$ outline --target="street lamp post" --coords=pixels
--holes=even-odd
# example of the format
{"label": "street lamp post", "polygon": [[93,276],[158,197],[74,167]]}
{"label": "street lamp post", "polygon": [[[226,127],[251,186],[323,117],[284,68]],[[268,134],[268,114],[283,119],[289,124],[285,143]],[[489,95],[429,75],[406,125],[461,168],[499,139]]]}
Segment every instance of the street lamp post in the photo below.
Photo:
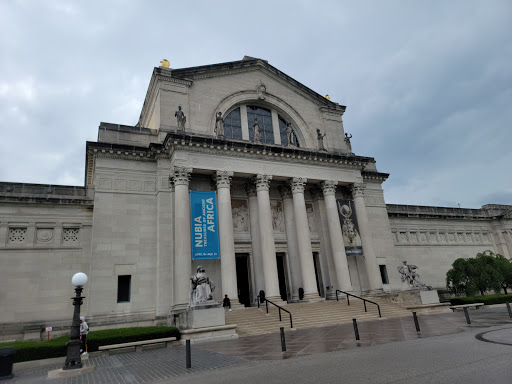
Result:
{"label": "street lamp post", "polygon": [[66,370],[82,368],[80,349],[81,344],[80,335],[80,306],[82,305],[84,297],[80,296],[83,290],[83,286],[87,283],[88,279],[87,274],[80,272],[74,275],[72,279],[72,283],[75,287],[76,296],[72,298],[73,302],[74,310],[70,336],[70,340],[67,344],[67,355],[63,369]]}

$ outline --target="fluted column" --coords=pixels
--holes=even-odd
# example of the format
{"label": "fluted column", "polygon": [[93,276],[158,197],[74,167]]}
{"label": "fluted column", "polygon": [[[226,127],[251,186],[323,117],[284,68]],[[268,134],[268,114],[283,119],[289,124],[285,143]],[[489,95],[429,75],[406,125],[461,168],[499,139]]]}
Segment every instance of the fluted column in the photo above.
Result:
{"label": "fluted column", "polygon": [[259,218],[257,193],[255,184],[249,181],[245,186],[248,197],[249,212],[250,218],[251,236],[252,258],[252,264],[255,282],[255,294],[259,295],[260,290],[265,290],[264,274],[262,256],[261,240]]}
{"label": "fluted column", "polygon": [[315,187],[310,190],[310,194],[314,200],[316,208],[318,208],[318,213],[321,231],[321,245],[322,257],[327,265],[327,271],[329,278],[330,285],[326,292],[326,298],[335,299],[335,291],[339,286],[337,282],[336,271],[333,258],[332,248],[329,230],[324,198],[321,189]]}
{"label": "fluted column", "polygon": [[343,240],[341,226],[335,198],[335,192],[337,184],[337,181],[323,181],[322,186],[324,196],[327,220],[333,255],[334,262],[336,271],[336,275],[339,287],[334,287],[345,291],[353,291],[348,267],[347,257],[345,252],[345,248]]}
{"label": "fluted column", "polygon": [[190,209],[190,204],[189,183],[192,170],[189,168],[175,167],[172,172],[171,177],[175,187],[175,234],[174,238],[175,242],[174,277],[174,297],[173,310],[182,310],[187,309],[189,302],[189,292],[190,286],[189,281],[191,274],[191,232]]}
{"label": "fluted column", "polygon": [[302,276],[299,253],[297,235],[297,231],[295,223],[295,219],[293,199],[291,188],[288,186],[280,186],[279,191],[283,200],[283,206],[288,253],[287,252],[290,270],[291,280],[292,301],[298,301],[299,299],[298,289],[302,286]]}
{"label": "fluted column", "polygon": [[235,253],[234,242],[232,213],[230,189],[233,172],[223,171],[216,171],[217,197],[218,207],[219,229],[221,274],[222,288],[222,297],[227,294],[230,299],[232,306],[239,305],[238,297]]}
{"label": "fluted column", "polygon": [[365,185],[362,183],[353,183],[353,190],[354,202],[360,234],[362,242],[365,262],[368,277],[368,281],[370,290],[382,290],[382,281],[373,246],[373,243],[368,221],[368,217],[364,200],[364,193]]}
{"label": "fluted column", "polygon": [[307,179],[303,178],[293,178],[290,183],[292,191],[297,234],[298,245],[303,283],[304,294],[306,300],[311,299],[318,299],[319,295],[316,283],[316,279],[313,258],[311,243],[311,237],[308,223],[304,195],[304,191]]}
{"label": "fluted column", "polygon": [[276,254],[275,247],[272,220],[269,192],[270,182],[273,176],[258,174],[255,179],[257,193],[261,243],[266,297],[270,300],[281,300],[277,270]]}

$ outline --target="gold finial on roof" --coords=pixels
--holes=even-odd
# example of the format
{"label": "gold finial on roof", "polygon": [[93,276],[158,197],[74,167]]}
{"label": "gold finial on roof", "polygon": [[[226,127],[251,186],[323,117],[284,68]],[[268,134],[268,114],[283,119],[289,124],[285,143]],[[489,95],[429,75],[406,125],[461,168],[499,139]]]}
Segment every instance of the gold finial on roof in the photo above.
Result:
{"label": "gold finial on roof", "polygon": [[166,59],[162,59],[164,60],[160,61],[160,65],[161,63],[160,67],[169,68],[170,66],[170,62]]}
{"label": "gold finial on roof", "polygon": [[328,94],[327,93],[324,97],[330,101],[330,98]]}

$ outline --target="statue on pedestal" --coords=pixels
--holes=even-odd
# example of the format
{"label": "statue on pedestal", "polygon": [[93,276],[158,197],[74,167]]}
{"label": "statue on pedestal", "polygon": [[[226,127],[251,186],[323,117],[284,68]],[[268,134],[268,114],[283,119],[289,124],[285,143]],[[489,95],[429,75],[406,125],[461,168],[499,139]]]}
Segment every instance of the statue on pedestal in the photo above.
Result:
{"label": "statue on pedestal", "polygon": [[260,129],[259,124],[257,118],[254,119],[253,128],[252,126],[254,133],[254,142],[256,143],[260,143],[260,137],[261,139],[260,133]]}
{"label": "statue on pedestal", "polygon": [[182,108],[180,105],[178,108],[178,111],[175,112],[175,116],[177,120],[177,125],[178,131],[185,131],[186,116],[185,115],[182,110]]}
{"label": "statue on pedestal", "polygon": [[397,267],[398,271],[399,271],[402,283],[402,290],[407,290],[416,288],[423,289],[428,289],[430,288],[419,280],[420,275],[416,272],[418,267],[414,265],[407,265],[407,261],[403,261],[403,266]]}
{"label": "statue on pedestal", "polygon": [[317,129],[317,136],[318,146],[320,151],[327,151],[324,146],[323,142],[323,138],[327,135],[325,133],[322,135],[320,131],[320,129]]}
{"label": "statue on pedestal", "polygon": [[217,114],[216,119],[215,128],[214,130],[217,136],[220,137],[224,137],[224,120],[222,116],[222,113],[219,111]]}
{"label": "statue on pedestal", "polygon": [[295,133],[290,123],[288,123],[286,129],[287,136],[288,142],[288,146],[297,146],[297,142]]}
{"label": "statue on pedestal", "polygon": [[198,266],[196,274],[190,278],[191,282],[190,305],[193,306],[213,301],[212,293],[215,289],[215,286],[211,280],[207,276],[202,266]]}

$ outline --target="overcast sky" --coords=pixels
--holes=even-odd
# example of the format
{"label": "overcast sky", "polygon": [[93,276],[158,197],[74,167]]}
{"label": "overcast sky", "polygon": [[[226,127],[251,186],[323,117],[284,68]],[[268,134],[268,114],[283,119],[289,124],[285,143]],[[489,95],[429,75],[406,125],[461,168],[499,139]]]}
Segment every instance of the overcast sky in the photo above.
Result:
{"label": "overcast sky", "polygon": [[477,208],[486,203],[512,204],[512,1],[502,1],[275,1],[128,1],[0,0],[0,181],[84,186],[85,141],[96,141],[100,121],[130,125],[136,125],[153,68],[165,57],[173,69],[239,60],[245,55],[261,58],[315,91],[347,107],[344,117],[345,130],[353,135],[352,146],[355,154],[375,157],[379,171],[392,174],[384,185],[386,203],[471,207]]}

